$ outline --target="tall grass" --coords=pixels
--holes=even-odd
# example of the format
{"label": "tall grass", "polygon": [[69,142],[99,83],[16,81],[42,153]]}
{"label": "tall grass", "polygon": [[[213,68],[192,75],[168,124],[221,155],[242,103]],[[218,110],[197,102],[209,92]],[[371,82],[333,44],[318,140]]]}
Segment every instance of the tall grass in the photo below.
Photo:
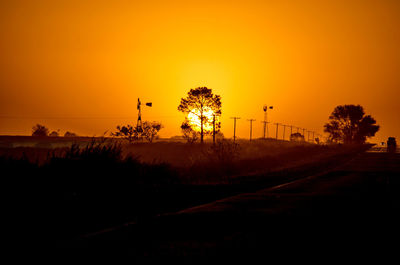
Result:
{"label": "tall grass", "polygon": [[[155,197],[160,190],[167,189],[176,182],[176,174],[167,164],[152,164],[142,163],[133,155],[122,157],[121,144],[99,141],[93,141],[82,147],[75,144],[62,152],[50,153],[45,163],[40,164],[21,158],[0,157],[0,165],[3,171],[3,188],[7,187],[6,198],[23,216],[29,216],[30,222],[24,227],[34,232],[40,227],[46,227],[46,231],[57,230],[57,237],[66,237],[98,229],[102,227],[144,216],[154,215],[157,211]],[[37,222],[31,220],[35,215]],[[50,234],[46,236],[54,236]]]}
{"label": "tall grass", "polygon": [[209,143],[202,145],[189,145],[182,143],[165,143],[122,145],[116,142],[102,140],[98,141],[93,140],[85,146],[74,144],[68,148],[58,149],[48,154],[44,162],[36,164],[35,159],[25,157],[0,157],[0,165],[4,173],[0,180],[8,202],[18,211],[21,221],[28,216],[29,222],[23,226],[28,231],[40,231],[40,227],[45,228],[52,237],[52,229],[57,232],[57,237],[68,237],[92,231],[118,223],[140,219],[184,205],[188,206],[221,196],[219,186],[225,191],[230,189],[230,184],[241,185],[237,177],[252,172],[264,173],[274,169],[287,167],[295,162],[302,161],[318,163],[319,159],[347,152],[352,149],[272,141],[236,142],[225,140],[218,141],[215,146]]}
{"label": "tall grass", "polygon": [[82,148],[77,144],[73,144],[65,153],[62,157],[64,159],[79,159],[88,160],[109,161],[120,161],[122,158],[122,153],[121,144],[119,143],[104,144],[103,142],[97,142],[94,140]]}
{"label": "tall grass", "polygon": [[186,167],[180,168],[183,173],[181,176],[183,182],[195,184],[230,184],[236,178],[247,175],[266,174],[273,171],[282,170],[307,164],[316,164],[320,161],[335,156],[339,157],[350,152],[359,152],[365,149],[361,146],[316,145],[314,144],[271,140],[239,141],[235,142],[228,140],[217,141],[215,146],[211,145],[205,146],[196,153],[189,156],[191,163]]}

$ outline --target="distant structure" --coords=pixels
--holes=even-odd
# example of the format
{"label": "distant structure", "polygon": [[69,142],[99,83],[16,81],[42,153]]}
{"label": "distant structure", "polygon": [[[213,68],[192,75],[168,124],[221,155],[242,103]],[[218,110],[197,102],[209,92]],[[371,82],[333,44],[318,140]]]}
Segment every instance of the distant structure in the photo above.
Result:
{"label": "distant structure", "polygon": [[297,133],[292,133],[290,136],[290,141],[299,142],[304,142],[305,140],[304,136],[300,133],[296,132]]}
{"label": "distant structure", "polygon": [[232,117],[229,119],[233,119],[234,121],[234,131],[233,140],[235,143],[236,137],[236,120],[241,118],[239,117]]}
{"label": "distant structure", "polygon": [[249,139],[251,142],[252,138],[252,124],[254,120],[255,122],[255,119],[248,119],[248,120],[250,123],[250,135]]}
{"label": "distant structure", "polygon": [[268,125],[269,121],[268,123],[267,110],[269,109],[273,109],[273,106],[269,106],[269,107],[266,105],[263,106],[264,116],[264,121],[261,122],[264,124],[263,138],[265,139],[266,137],[266,131],[267,133],[267,139],[269,136],[268,129]]}
{"label": "distant structure", "polygon": [[391,153],[395,153],[396,151],[397,145],[395,137],[389,137],[387,141],[387,152]]}
{"label": "distant structure", "polygon": [[[137,131],[138,132],[142,132],[143,130],[141,112],[141,102],[139,98],[138,99],[137,106],[138,112],[137,127],[136,125]],[[153,103],[149,102],[144,105],[151,107],[152,107],[152,104]]]}

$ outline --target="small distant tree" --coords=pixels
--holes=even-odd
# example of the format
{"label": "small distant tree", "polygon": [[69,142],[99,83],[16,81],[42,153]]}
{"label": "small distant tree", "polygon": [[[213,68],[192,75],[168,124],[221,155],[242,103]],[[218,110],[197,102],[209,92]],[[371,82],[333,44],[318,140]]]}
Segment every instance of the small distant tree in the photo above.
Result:
{"label": "small distant tree", "polygon": [[48,136],[49,132],[49,129],[43,125],[39,124],[36,124],[36,125],[32,127],[32,136],[37,136],[44,137]]}
{"label": "small distant tree", "polygon": [[[182,98],[179,107],[178,105],[178,110],[182,112],[187,114],[191,113],[195,115],[199,118],[200,122],[200,140],[203,144],[204,134],[204,124],[212,124],[212,120],[204,114],[208,111],[212,111],[213,114],[217,115],[221,115],[221,96],[212,94],[212,89],[205,87],[197,87],[199,88],[192,89],[188,92],[188,96],[186,98]],[[220,127],[220,122],[216,122],[216,127],[217,131]]]}
{"label": "small distant tree", "polygon": [[341,105],[337,106],[329,117],[329,122],[324,126],[325,130],[329,135],[329,142],[341,142],[346,144],[353,143],[365,143],[366,139],[375,135],[379,128],[376,124],[376,120],[369,115],[365,115],[363,107],[359,105]]}
{"label": "small distant tree", "polygon": [[60,134],[56,131],[52,131],[49,135],[51,137],[58,137],[59,135]]}
{"label": "small distant tree", "polygon": [[159,122],[154,122],[156,121],[151,122],[145,121],[142,125],[142,129],[141,136],[142,136],[148,141],[151,143],[156,138],[158,133],[163,127],[161,123]]}
{"label": "small distant tree", "polygon": [[72,132],[67,131],[66,133],[65,131],[64,137],[77,137],[77,134],[76,134]]}
{"label": "small distant tree", "polygon": [[187,142],[191,144],[195,142],[199,139],[200,133],[194,130],[189,124],[187,120],[186,120],[182,123],[181,128],[181,129],[183,136],[183,137]]}
{"label": "small distant tree", "polygon": [[128,124],[129,125],[123,126],[117,126],[117,131],[113,133],[111,133],[112,136],[121,137],[129,141],[130,144],[133,140],[134,140],[138,139],[139,135],[139,134],[136,127],[134,127]]}

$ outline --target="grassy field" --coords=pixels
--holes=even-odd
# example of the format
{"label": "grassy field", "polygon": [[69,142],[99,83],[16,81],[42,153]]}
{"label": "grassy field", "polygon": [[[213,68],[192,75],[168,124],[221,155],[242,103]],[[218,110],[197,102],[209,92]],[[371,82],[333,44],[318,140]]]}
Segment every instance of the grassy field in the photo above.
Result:
{"label": "grassy field", "polygon": [[253,191],[329,169],[350,159],[360,152],[366,150],[369,146],[330,146],[267,140],[232,142],[227,140],[219,141],[214,147],[210,142],[203,145],[177,142],[136,143],[132,144],[106,139],[85,140],[66,147],[49,148],[41,147],[0,147],[0,164],[4,173],[2,179],[4,189],[14,225],[23,222],[23,226],[17,226],[15,233],[32,238],[40,236],[52,241],[80,236],[126,222],[144,222],[153,216],[162,213],[175,211],[243,192]]}

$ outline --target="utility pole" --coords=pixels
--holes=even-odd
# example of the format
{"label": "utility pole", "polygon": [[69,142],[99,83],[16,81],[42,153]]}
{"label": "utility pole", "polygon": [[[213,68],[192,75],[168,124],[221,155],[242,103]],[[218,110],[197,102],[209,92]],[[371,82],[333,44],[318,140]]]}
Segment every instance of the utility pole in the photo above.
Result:
{"label": "utility pole", "polygon": [[276,139],[278,139],[278,126],[281,124],[279,123],[275,123],[276,127]]}
{"label": "utility pole", "polygon": [[293,126],[291,124],[290,126],[290,137],[292,134],[292,130]]}
{"label": "utility pole", "polygon": [[312,137],[313,140],[313,144],[315,142],[314,131],[312,132],[313,138]]}
{"label": "utility pole", "polygon": [[213,145],[215,145],[215,114],[213,114]]}
{"label": "utility pole", "polygon": [[239,117],[231,117],[231,119],[234,119],[234,134],[233,139],[235,143],[236,135],[236,120],[241,118]]}
{"label": "utility pole", "polygon": [[249,138],[251,142],[252,138],[252,122],[256,120],[254,119],[248,119],[248,120],[250,123],[250,138]]}
{"label": "utility pole", "polygon": [[283,140],[285,140],[285,132],[286,126],[289,126],[287,125],[282,125],[283,127]]}
{"label": "utility pole", "polygon": [[263,139],[266,139],[266,131],[267,133],[267,139],[269,134],[268,129],[268,123],[270,122],[265,121],[261,121],[262,124],[263,122],[263,129],[264,127],[263,134]]}

